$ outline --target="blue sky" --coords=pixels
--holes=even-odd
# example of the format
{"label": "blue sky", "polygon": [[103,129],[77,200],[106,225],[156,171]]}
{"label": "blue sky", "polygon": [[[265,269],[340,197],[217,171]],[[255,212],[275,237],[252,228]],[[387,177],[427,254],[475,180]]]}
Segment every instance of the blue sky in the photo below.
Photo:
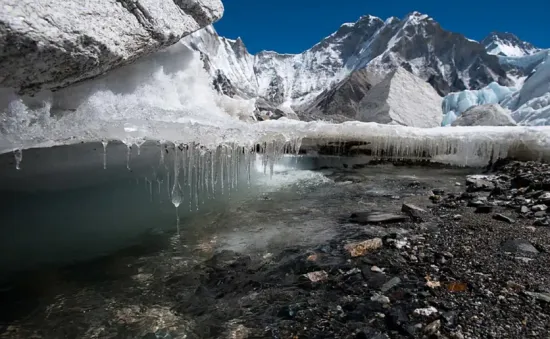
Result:
{"label": "blue sky", "polygon": [[214,26],[220,35],[230,38],[241,37],[250,52],[255,53],[261,50],[273,50],[283,53],[298,53],[310,47],[326,36],[335,31],[343,22],[355,22],[361,15],[370,14],[386,19],[391,16],[402,17],[415,10],[429,15],[441,24],[445,29],[461,33],[472,39],[479,40],[485,37],[491,31],[507,31],[515,34],[522,39],[542,48],[550,48],[550,0],[500,0],[455,1],[415,0],[380,0],[374,1],[358,0],[223,0],[225,8],[224,17]]}

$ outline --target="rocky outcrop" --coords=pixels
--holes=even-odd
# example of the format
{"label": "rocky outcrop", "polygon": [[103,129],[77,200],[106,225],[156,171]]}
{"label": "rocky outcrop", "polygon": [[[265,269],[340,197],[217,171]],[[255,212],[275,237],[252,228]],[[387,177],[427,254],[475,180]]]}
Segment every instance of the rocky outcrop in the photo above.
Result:
{"label": "rocky outcrop", "polygon": [[103,0],[86,1],[66,0],[33,1],[21,0],[3,0],[0,14],[0,87],[14,88],[22,92],[30,92],[46,89],[55,90],[83,80],[95,77],[117,67],[130,63],[138,58],[175,43],[185,36],[219,19],[223,13],[223,6],[220,0]]}
{"label": "rocky outcrop", "polygon": [[476,106],[470,108],[461,114],[452,124],[452,126],[516,126],[515,120],[511,117],[510,112],[506,110],[497,104],[488,104],[484,105]]}
{"label": "rocky outcrop", "polygon": [[374,122],[386,124],[394,124],[417,127],[436,127],[440,125],[442,120],[441,107],[442,99],[430,85],[421,79],[401,67],[388,75],[384,80],[373,87],[364,97],[359,104],[359,108],[356,116],[356,120],[367,122]]}
{"label": "rocky outcrop", "polygon": [[322,92],[309,107],[304,110],[300,115],[305,120],[329,119],[333,121],[342,121],[354,119],[357,113],[359,103],[372,86],[366,69],[362,69],[352,73],[347,77],[333,87]]}

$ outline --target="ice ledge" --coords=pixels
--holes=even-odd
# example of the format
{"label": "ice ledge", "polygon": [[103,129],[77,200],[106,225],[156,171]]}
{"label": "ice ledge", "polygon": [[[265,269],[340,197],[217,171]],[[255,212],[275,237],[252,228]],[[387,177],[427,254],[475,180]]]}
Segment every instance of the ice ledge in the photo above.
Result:
{"label": "ice ledge", "polygon": [[[57,130],[54,135],[62,138],[27,141],[26,148],[51,147],[57,145],[118,140],[128,145],[141,145],[146,142],[167,142],[177,144],[192,144],[205,150],[214,149],[221,145],[233,147],[255,148],[258,144],[281,151],[287,149],[299,149],[303,141],[307,141],[307,147],[302,147],[302,151],[306,149],[313,150],[323,146],[332,145],[338,150],[345,150],[348,146],[368,148],[368,154],[375,156],[397,158],[428,159],[465,166],[480,166],[501,158],[513,157],[522,160],[541,160],[550,161],[550,127],[489,127],[485,126],[459,127],[417,128],[402,126],[371,123],[349,122],[338,124],[296,121],[284,119],[276,121],[267,121],[253,124],[247,123],[236,124],[231,128],[224,128],[195,122],[185,123],[155,123],[134,121],[131,129],[124,123],[110,122],[98,130],[87,130],[78,137],[60,134]],[[0,138],[0,153],[5,153],[16,149],[5,138]]]}

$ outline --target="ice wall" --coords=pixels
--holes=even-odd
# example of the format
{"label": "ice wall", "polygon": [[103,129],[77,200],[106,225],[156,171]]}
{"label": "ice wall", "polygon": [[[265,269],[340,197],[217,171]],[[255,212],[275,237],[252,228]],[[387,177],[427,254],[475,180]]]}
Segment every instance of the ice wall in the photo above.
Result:
{"label": "ice wall", "polygon": [[463,112],[473,106],[488,104],[498,104],[504,100],[508,96],[517,90],[516,89],[502,86],[495,82],[492,83],[480,90],[467,90],[448,94],[443,100],[442,106],[444,117],[442,124],[444,126],[449,125]]}
{"label": "ice wall", "polygon": [[[225,129],[238,128],[242,125],[238,118],[247,119],[253,115],[254,101],[236,100],[220,95],[214,91],[199,56],[180,43],[131,65],[116,70],[102,78],[86,82],[55,92],[43,92],[33,97],[18,97],[9,89],[0,89],[0,110],[2,117],[0,124],[0,153],[11,149],[53,144],[69,140],[73,142],[90,140],[117,139],[130,143],[137,142],[145,136],[190,141],[207,137],[190,126],[199,123],[204,126],[217,126]],[[159,136],[154,130],[154,124],[175,123],[188,124],[188,129],[183,134]],[[220,143],[221,133],[216,133],[208,136],[212,144]],[[138,129],[133,123],[138,121],[142,129]]]}

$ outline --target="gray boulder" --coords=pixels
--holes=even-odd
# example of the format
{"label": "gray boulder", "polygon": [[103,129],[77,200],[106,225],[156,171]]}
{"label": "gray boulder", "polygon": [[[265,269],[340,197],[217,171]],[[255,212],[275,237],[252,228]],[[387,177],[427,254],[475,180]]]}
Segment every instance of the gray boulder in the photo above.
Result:
{"label": "gray boulder", "polygon": [[452,124],[452,126],[516,126],[516,123],[508,111],[497,104],[488,104],[484,105],[476,106],[470,108],[461,114]]}
{"label": "gray boulder", "polygon": [[220,0],[89,0],[85,1],[67,0],[2,0],[0,14],[0,87],[14,88],[22,92],[33,92],[45,89],[55,90],[83,80],[98,76],[114,68],[130,63],[138,58],[173,44],[185,36],[219,19],[223,13],[223,6]]}

